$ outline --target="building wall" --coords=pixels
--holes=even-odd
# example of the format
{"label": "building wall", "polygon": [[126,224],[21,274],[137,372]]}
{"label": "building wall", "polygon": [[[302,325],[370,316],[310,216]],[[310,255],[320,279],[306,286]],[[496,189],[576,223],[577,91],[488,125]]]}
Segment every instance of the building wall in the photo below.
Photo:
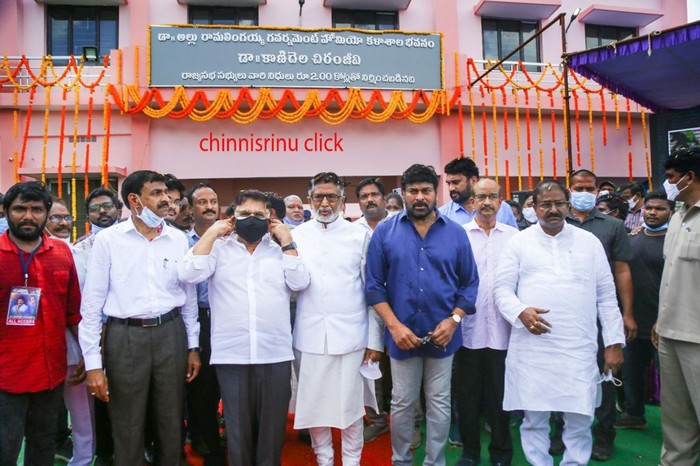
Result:
{"label": "building wall", "polygon": [[[216,120],[201,124],[190,120],[150,119],[143,115],[123,115],[113,108],[109,157],[110,166],[127,171],[144,168],[170,172],[186,180],[214,179],[226,190],[257,179],[267,190],[279,177],[280,194],[304,193],[306,179],[318,172],[331,170],[352,177],[379,175],[397,184],[399,174],[413,162],[433,164],[440,173],[443,165],[459,154],[459,120],[455,108],[449,116],[435,116],[425,124],[390,120],[381,124],[350,120],[338,126],[330,126],[317,119],[305,119],[293,126],[274,120],[242,125]],[[509,94],[505,105],[499,99],[497,124],[494,131],[490,95],[483,102],[475,89],[475,125],[472,130],[467,94],[463,94],[463,128],[465,155],[474,157],[484,174],[497,175],[503,184],[506,159],[509,163],[510,189],[528,188],[527,163],[529,153],[533,180],[554,175],[553,147],[557,156],[557,176],[565,176],[561,100],[555,95],[556,141],[552,143],[549,100],[543,99],[543,138],[540,144],[533,117],[530,151],[526,148],[524,121],[520,124],[521,148],[517,148],[515,108],[523,121],[525,105],[521,96],[518,102]],[[399,16],[400,28],[410,31],[439,31],[443,33],[446,86],[452,94],[455,86],[455,52],[458,56],[462,86],[466,85],[466,58],[482,59],[481,17],[473,13],[478,0],[413,0]],[[607,110],[607,146],[602,145],[603,122],[600,104],[594,101],[593,144],[596,171],[604,177],[624,178],[629,176],[628,152],[633,152],[633,177],[646,179],[645,147],[638,106],[631,104],[633,144],[628,143],[625,104],[621,99],[622,124],[616,130],[611,106]],[[146,87],[146,61],[147,25],[187,22],[187,7],[172,0],[132,0],[119,7],[119,47],[124,51],[123,74],[126,83],[133,77],[133,56],[139,47],[139,74],[141,91]],[[0,54],[40,56],[46,52],[46,5],[35,0],[10,0],[0,2]],[[203,150],[202,141],[210,138],[214,139],[243,137],[297,139],[300,145],[309,138],[332,138],[332,149],[284,150],[279,147],[246,151],[229,149]],[[12,90],[6,87],[0,93],[0,192],[13,184],[12,155],[21,142],[12,135]],[[640,29],[640,35],[684,23],[688,11],[684,0],[636,0],[633,9],[663,11],[663,17]],[[43,147],[43,88],[36,92],[23,173],[39,174]],[[260,26],[297,27],[299,20],[297,2],[270,0],[259,8]],[[55,177],[58,162],[60,89],[52,90],[46,165],[50,177]],[[575,148],[573,168],[591,168],[591,148],[586,97],[581,95],[581,112],[579,120],[580,161]],[[303,27],[331,27],[331,10],[320,0],[305,3],[302,19]],[[556,26],[542,35],[541,50],[542,62],[558,63],[561,52],[561,32]],[[561,5],[542,25],[563,11],[570,14],[577,6],[584,10],[592,4],[630,9],[630,2],[621,0],[561,0]],[[568,50],[584,49],[584,24],[575,19],[568,33]],[[92,145],[90,166],[99,166],[104,131],[99,118],[92,125],[97,139]],[[25,92],[19,96],[19,140],[23,132],[29,100]],[[62,172],[69,173],[73,146],[65,142]],[[82,93],[79,132],[84,135],[87,97]],[[78,164],[82,167],[86,142],[77,144]],[[507,131],[510,144],[506,150],[503,110],[509,111]],[[102,112],[101,90],[97,91],[94,114]],[[107,81],[116,82],[115,53]],[[487,138],[483,138],[482,111],[487,115]],[[533,116],[535,111],[533,95],[529,106]],[[576,124],[572,124],[572,138],[575,144]],[[67,124],[72,125],[71,106]],[[485,159],[484,139],[489,153]],[[530,0],[534,4],[551,0]],[[543,155],[540,173],[540,148]],[[446,199],[444,188],[439,195]],[[521,168],[518,180],[518,158]]]}

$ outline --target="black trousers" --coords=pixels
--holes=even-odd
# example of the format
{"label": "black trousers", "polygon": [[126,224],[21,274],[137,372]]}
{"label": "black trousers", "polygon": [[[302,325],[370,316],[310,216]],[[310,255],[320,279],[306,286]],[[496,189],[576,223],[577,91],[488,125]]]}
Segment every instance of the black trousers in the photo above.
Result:
{"label": "black trousers", "polygon": [[[616,388],[612,382],[601,382],[602,396],[602,400],[600,405],[595,411],[595,416],[599,422],[593,428],[594,438],[595,444],[605,445],[609,445],[613,444],[616,434],[614,424],[616,421],[616,410],[615,406],[616,396]],[[598,335],[598,349],[597,360],[600,372],[602,373],[605,365],[604,355],[605,351],[605,347],[600,329],[600,324],[598,323],[599,330]]]}
{"label": "black trousers", "polygon": [[199,445],[204,444],[208,453],[222,453],[219,436],[219,427],[217,417],[217,412],[220,399],[220,391],[217,376],[214,368],[210,365],[211,351],[211,321],[209,309],[200,308],[199,316],[200,330],[200,343],[201,351],[200,355],[201,367],[198,377],[187,385],[187,400],[188,428],[192,443]]}
{"label": "black trousers", "polygon": [[463,444],[463,458],[480,459],[480,430],[479,417],[482,411],[491,428],[491,439],[489,450],[491,462],[512,463],[513,450],[509,424],[511,414],[503,409],[505,362],[507,351],[486,348],[474,350],[462,347],[455,353],[453,378],[461,439]]}
{"label": "black trousers", "polygon": [[645,412],[644,404],[646,400],[646,377],[650,364],[653,364],[657,355],[657,351],[652,344],[650,339],[638,338],[628,343],[624,349],[624,365],[622,369],[622,376],[626,397],[626,409],[628,414],[634,416],[644,416]]}

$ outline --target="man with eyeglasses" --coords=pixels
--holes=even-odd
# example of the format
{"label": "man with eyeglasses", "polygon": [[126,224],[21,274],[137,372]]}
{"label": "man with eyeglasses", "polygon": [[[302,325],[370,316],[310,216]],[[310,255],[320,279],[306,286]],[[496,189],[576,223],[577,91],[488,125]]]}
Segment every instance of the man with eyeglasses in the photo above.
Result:
{"label": "man with eyeglasses", "polygon": [[[220,397],[220,389],[214,368],[209,364],[212,352],[211,343],[211,312],[207,279],[197,283],[198,320],[200,327],[201,366],[198,377],[187,386],[188,421],[187,426],[192,446],[205,460],[205,466],[225,465],[225,455],[220,443],[217,414]],[[189,189],[183,199],[190,199],[194,227],[187,232],[190,247],[194,247],[219,218],[218,196],[213,186],[206,182],[200,182]]]}
{"label": "man with eyeglasses", "polygon": [[169,208],[165,220],[169,225],[174,226],[173,223],[179,214],[180,210],[181,201],[185,194],[186,189],[183,183],[178,178],[171,174],[164,174],[167,190],[167,194],[170,200]]}
{"label": "man with eyeglasses", "polygon": [[389,350],[392,378],[391,428],[392,464],[402,466],[413,465],[411,448],[416,410],[422,384],[425,393],[426,409],[426,464],[445,466],[445,450],[450,427],[452,362],[454,354],[462,344],[462,333],[458,330],[465,315],[474,313],[479,278],[471,247],[465,230],[436,210],[438,177],[432,167],[415,163],[403,173],[401,183],[406,210],[378,225],[372,237],[367,256],[365,297],[386,324],[385,342]]}
{"label": "man with eyeglasses", "polygon": [[[525,417],[520,429],[523,448],[528,463],[539,466],[552,466],[553,459],[549,452],[550,411],[563,412],[564,424],[563,441],[566,446],[562,464],[573,465],[587,465],[591,456],[592,444],[591,424],[600,393],[599,382],[611,380],[622,364],[622,347],[625,341],[622,322],[608,261],[600,241],[594,235],[566,223],[570,194],[560,181],[543,181],[534,189],[533,199],[539,223],[515,235],[506,245],[501,255],[495,281],[494,296],[496,307],[512,326],[506,360],[505,383],[503,410],[524,410]],[[597,321],[601,324],[604,344],[604,366],[599,370],[597,360]]]}
{"label": "man with eyeglasses", "polygon": [[46,230],[52,238],[58,239],[64,242],[69,246],[71,245],[71,238],[73,223],[73,216],[71,215],[66,202],[62,199],[58,197],[54,197],[52,206],[48,216],[48,220],[46,226]]}
{"label": "man with eyeglasses", "polygon": [[[636,337],[637,328],[633,313],[633,296],[632,277],[628,262],[632,259],[632,252],[624,223],[620,220],[602,213],[595,207],[598,191],[598,181],[595,173],[582,168],[570,176],[571,208],[566,218],[567,223],[592,233],[601,242],[606,253],[623,316],[626,338],[630,342]],[[614,427],[616,420],[615,399],[616,391],[612,382],[606,381],[602,383],[602,400],[596,412],[597,423],[594,427],[595,440],[591,457],[597,461],[607,461],[612,457],[616,433]],[[605,346],[599,334],[598,341],[599,345],[598,360],[599,369],[603,371]],[[561,430],[558,426],[553,437],[552,446],[555,452],[563,447],[559,441]]]}
{"label": "man with eyeglasses", "polygon": [[[314,219],[296,227],[291,233],[310,272],[310,285],[298,294],[296,316],[293,332],[296,372],[298,376],[297,400],[294,425],[295,429],[309,429],[312,445],[319,466],[331,466],[335,460],[330,428],[341,429],[343,465],[358,466],[363,446],[363,420],[365,404],[376,409],[374,397],[364,399],[364,382],[359,368],[370,360],[379,361],[380,353],[369,348],[369,319],[363,291],[363,273],[368,235],[364,229],[339,217],[345,201],[345,181],[333,172],[322,172],[311,178],[308,188],[308,200],[315,215]],[[377,336],[371,341],[378,341],[381,337]]]}
{"label": "man with eyeglasses", "polygon": [[661,416],[663,439],[661,466],[696,465],[700,459],[700,323],[698,316],[700,297],[700,205],[700,146],[678,148],[666,161],[664,166],[666,179],[663,184],[668,200],[684,203],[678,212],[672,216],[664,244],[664,267],[660,286],[659,313],[656,326],[661,372]]}
{"label": "man with eyeglasses", "polygon": [[[259,191],[247,190],[236,196],[234,218],[217,221],[206,230],[188,253],[179,268],[179,278],[189,283],[208,283],[208,301],[211,305],[211,362],[219,379],[226,423],[229,465],[246,466],[280,464],[291,390],[290,383],[293,354],[289,307],[291,292],[305,289],[309,283],[309,272],[297,251],[288,227],[279,220],[271,219],[267,195]],[[195,210],[201,201],[214,193],[210,188],[203,186],[193,191]],[[207,209],[215,209],[210,202]]]}
{"label": "man with eyeglasses", "polygon": [[[88,458],[92,459],[93,454],[97,455],[97,465],[110,461],[113,454],[113,449],[107,405],[99,400],[93,401],[84,383],[78,386],[67,386],[64,395],[66,405],[71,413],[73,446],[72,454],[76,464],[80,464]],[[85,235],[79,238],[71,248],[81,289],[85,285],[87,267],[96,235],[105,229],[115,224],[121,216],[121,210],[122,204],[116,192],[102,186],[91,191],[86,198],[85,205],[88,220],[90,224],[90,231]],[[69,359],[77,362],[81,354],[77,341],[71,341],[71,337],[67,336],[69,348]]]}
{"label": "man with eyeglasses", "polygon": [[507,243],[519,230],[497,221],[497,213],[502,200],[499,186],[494,180],[481,178],[474,187],[473,194],[476,213],[475,219],[463,226],[467,233],[478,268],[480,280],[476,302],[476,313],[473,318],[465,319],[461,326],[463,345],[455,354],[454,381],[454,395],[456,399],[460,434],[463,445],[462,458],[457,462],[457,466],[475,466],[479,462],[481,455],[480,428],[480,415],[483,414],[491,429],[491,440],[489,448],[490,460],[493,466],[511,465],[513,450],[510,431],[510,413],[503,409],[505,363],[511,326],[499,313],[493,298],[493,291],[499,257]]}

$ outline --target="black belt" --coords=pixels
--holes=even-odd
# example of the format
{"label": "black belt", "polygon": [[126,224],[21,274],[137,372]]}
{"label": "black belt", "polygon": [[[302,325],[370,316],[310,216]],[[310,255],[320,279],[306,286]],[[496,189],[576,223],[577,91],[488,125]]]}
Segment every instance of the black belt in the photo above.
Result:
{"label": "black belt", "polygon": [[107,323],[113,322],[129,326],[137,326],[146,328],[159,326],[175,319],[180,316],[180,308],[178,307],[166,313],[153,318],[119,318],[110,316],[107,321]]}

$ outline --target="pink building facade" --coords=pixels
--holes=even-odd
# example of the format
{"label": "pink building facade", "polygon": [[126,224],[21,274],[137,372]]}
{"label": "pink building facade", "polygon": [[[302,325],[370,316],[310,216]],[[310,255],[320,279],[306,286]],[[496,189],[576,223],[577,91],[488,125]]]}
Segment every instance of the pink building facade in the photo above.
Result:
{"label": "pink building facade", "polygon": [[[467,64],[472,59],[478,72],[484,69],[483,60],[504,53],[564,11],[568,20],[576,8],[582,9],[567,31],[567,47],[572,51],[686,23],[688,9],[682,0],[464,0],[306,0],[302,10],[296,1],[265,0],[8,0],[0,2],[0,50],[9,66],[20,55],[37,58],[32,63],[38,67],[41,56],[62,50],[56,43],[63,14],[79,15],[78,6],[100,7],[111,23],[100,40],[109,47],[108,32],[116,33],[116,46],[101,83],[94,89],[91,136],[86,138],[90,89],[64,91],[58,86],[16,92],[11,82],[0,87],[0,191],[5,191],[19,174],[23,179],[43,177],[55,186],[61,176],[65,193],[75,188],[70,181],[75,175],[80,193],[86,171],[92,184],[101,182],[103,142],[108,133],[103,123],[106,84],[137,84],[141,94],[148,89],[148,25],[185,23],[201,16],[233,13],[239,23],[288,28],[331,28],[349,20],[357,28],[374,21],[373,27],[387,29],[385,15],[403,31],[433,31],[443,33],[444,87],[449,99],[461,85],[462,95],[447,112],[439,112],[423,123],[391,118],[381,123],[351,118],[336,126],[311,116],[291,125],[275,118],[243,124],[215,118],[205,122],[122,112],[110,102],[107,176],[114,189],[128,172],[146,168],[174,174],[188,183],[206,178],[215,184],[223,201],[230,201],[238,190],[249,187],[286,194],[304,194],[307,179],[321,171],[333,171],[355,182],[365,176],[381,176],[389,189],[399,186],[399,175],[412,163],[432,164],[441,174],[444,164],[461,153],[474,158],[482,173],[497,177],[510,192],[526,189],[542,177],[566,177],[566,155],[561,94],[540,93],[540,121],[535,88],[526,93],[513,87],[529,85],[521,71],[493,98],[477,85],[469,96]],[[648,180],[648,137],[642,109],[620,97],[616,102],[608,92],[592,98],[581,90],[571,101],[573,169],[593,167],[602,178]],[[555,25],[521,55],[513,58],[527,62],[528,75],[535,81],[544,74],[541,86],[555,85],[562,51],[561,29]],[[272,138],[297,139],[301,147],[294,151],[274,146],[245,151],[220,143],[223,138]],[[494,88],[507,81],[499,70],[483,82]],[[72,45],[78,44],[79,21],[73,16]],[[300,100],[306,96],[310,88],[293,90]],[[92,66],[85,71],[97,76],[103,66]],[[175,90],[162,87],[163,97],[170,99]],[[211,100],[218,89],[202,88]],[[278,99],[285,89],[272,89],[272,95]],[[91,145],[89,162],[85,166],[86,145]],[[599,90],[598,84],[587,82],[582,86]],[[381,91],[389,101],[391,91]],[[198,88],[186,88],[190,96]],[[349,203],[357,202],[350,193]]]}

